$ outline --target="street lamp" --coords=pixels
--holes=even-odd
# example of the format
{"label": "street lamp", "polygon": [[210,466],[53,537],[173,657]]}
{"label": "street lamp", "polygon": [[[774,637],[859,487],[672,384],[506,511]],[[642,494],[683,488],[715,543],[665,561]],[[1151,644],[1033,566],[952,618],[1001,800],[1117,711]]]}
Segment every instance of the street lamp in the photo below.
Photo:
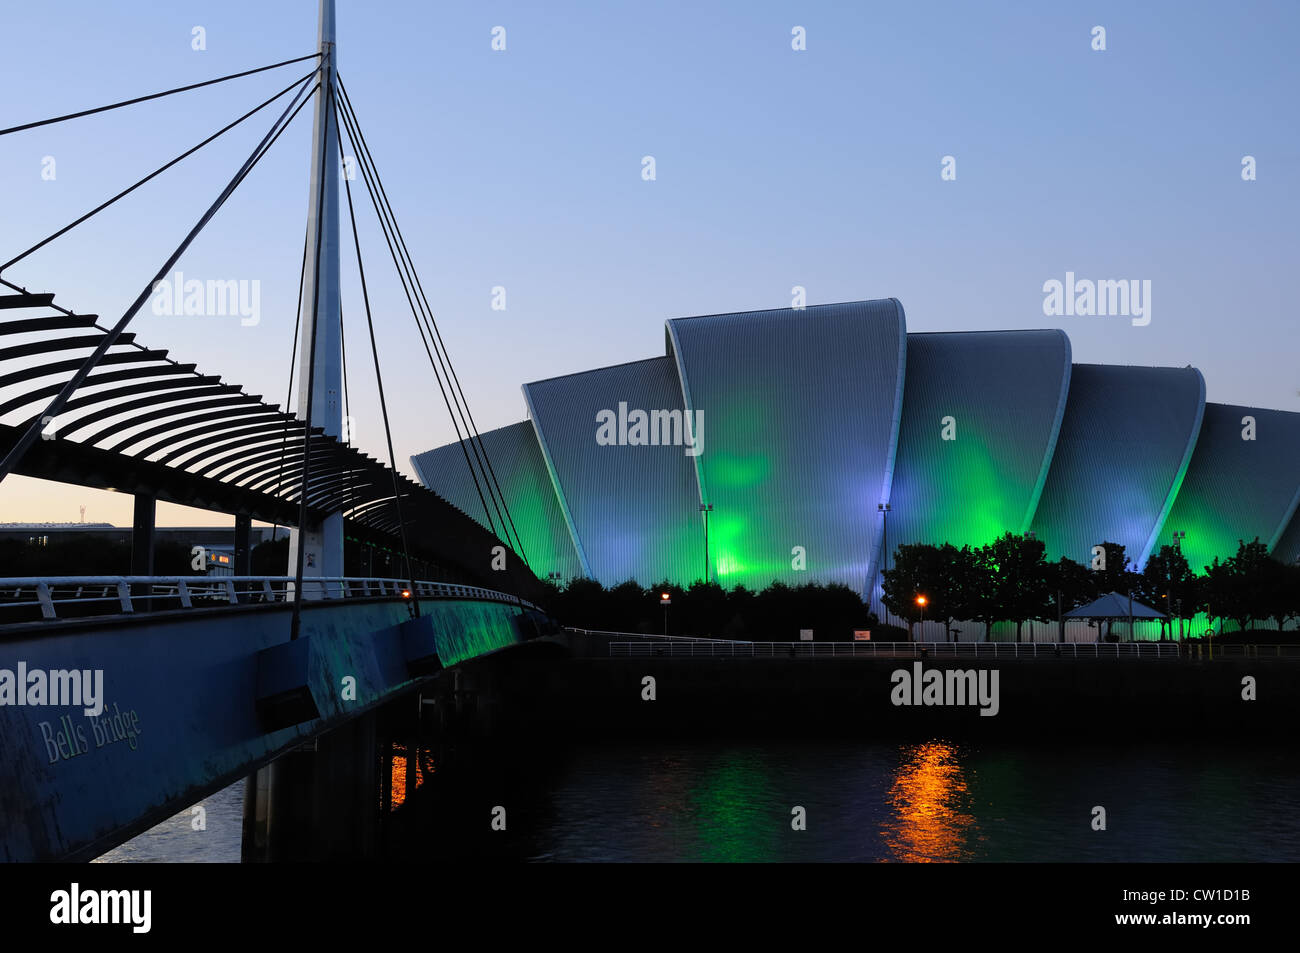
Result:
{"label": "street lamp", "polygon": [[668,608],[671,604],[671,600],[670,593],[666,591],[661,593],[661,604],[663,608],[664,618],[664,635],[668,636]]}
{"label": "street lamp", "polygon": [[[1174,531],[1173,534],[1174,545],[1177,553],[1181,556],[1181,542],[1186,536],[1186,531]],[[1175,600],[1176,606],[1176,612],[1179,622],[1179,642],[1183,637],[1183,629],[1181,613],[1181,599]]]}
{"label": "street lamp", "polygon": [[704,515],[705,544],[704,555],[704,569],[705,567],[704,582],[707,584],[709,580],[709,514],[714,508],[713,503],[705,504],[701,503],[698,508]]}
{"label": "street lamp", "polygon": [[[877,508],[882,517],[882,552],[883,556],[881,572],[883,586],[883,573],[888,567],[889,553],[887,543],[887,516],[891,509],[891,503],[878,503]],[[889,612],[882,595],[882,607],[885,617],[885,624],[889,625]]]}
{"label": "street lamp", "polygon": [[[1035,642],[1035,633],[1033,619],[1029,619],[1030,638],[1031,643]],[[1024,535],[1026,540],[1033,541],[1036,539],[1036,532],[1031,530],[1026,532]]]}
{"label": "street lamp", "polygon": [[923,633],[925,607],[928,601],[926,595],[917,595],[915,602],[920,608],[920,625]]}

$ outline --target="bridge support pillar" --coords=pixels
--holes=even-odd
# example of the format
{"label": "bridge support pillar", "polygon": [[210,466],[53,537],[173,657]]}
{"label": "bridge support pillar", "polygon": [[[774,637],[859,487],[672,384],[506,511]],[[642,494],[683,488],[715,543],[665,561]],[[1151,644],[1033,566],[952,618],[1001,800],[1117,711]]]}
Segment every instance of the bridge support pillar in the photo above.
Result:
{"label": "bridge support pillar", "polygon": [[377,858],[381,846],[379,828],[381,822],[379,724],[379,712],[370,712],[319,737],[315,743],[291,750],[246,780],[242,853],[243,862],[270,862],[360,860]]}
{"label": "bridge support pillar", "polygon": [[[251,576],[251,516],[244,514],[236,514],[234,532],[234,556],[233,575],[238,576]],[[247,584],[239,584],[238,588],[242,592],[247,591]]]}
{"label": "bridge support pillar", "polygon": [[245,514],[236,514],[234,532],[234,574],[246,576],[251,574],[251,517]]}
{"label": "bridge support pillar", "polygon": [[[134,498],[132,534],[131,538],[130,575],[141,576],[152,576],[154,572],[155,529],[156,515],[156,498],[137,493]],[[149,597],[151,587],[137,584],[132,587],[132,597]],[[147,600],[134,608],[138,611],[150,608]]]}

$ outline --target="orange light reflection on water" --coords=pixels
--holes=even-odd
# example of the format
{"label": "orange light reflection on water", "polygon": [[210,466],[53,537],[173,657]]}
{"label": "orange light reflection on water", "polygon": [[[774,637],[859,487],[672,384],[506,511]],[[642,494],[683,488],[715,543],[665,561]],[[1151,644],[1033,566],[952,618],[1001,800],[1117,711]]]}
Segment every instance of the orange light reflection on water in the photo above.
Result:
{"label": "orange light reflection on water", "polygon": [[897,860],[908,862],[960,861],[970,859],[971,853],[967,846],[970,834],[974,832],[975,817],[963,810],[968,794],[967,782],[955,747],[940,741],[903,748],[903,759],[888,795],[892,816],[883,825],[882,838]]}
{"label": "orange light reflection on water", "polygon": [[[405,802],[406,792],[407,751],[404,746],[393,744],[390,766],[391,780],[390,810],[395,810]],[[422,759],[417,756],[421,753],[417,748],[417,755],[415,769],[415,788],[419,788],[425,781],[425,770],[422,764]]]}

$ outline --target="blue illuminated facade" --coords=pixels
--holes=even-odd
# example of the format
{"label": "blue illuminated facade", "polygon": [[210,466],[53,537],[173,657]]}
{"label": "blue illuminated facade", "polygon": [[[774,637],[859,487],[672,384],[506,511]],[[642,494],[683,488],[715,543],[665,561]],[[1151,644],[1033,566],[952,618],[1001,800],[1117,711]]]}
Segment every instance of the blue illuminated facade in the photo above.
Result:
{"label": "blue illuminated facade", "polygon": [[[1121,543],[1137,566],[1178,529],[1193,567],[1235,553],[1236,539],[1260,537],[1279,558],[1300,558],[1300,414],[1205,403],[1205,382],[1198,369],[1073,364],[1069,339],[1059,330],[908,334],[900,302],[884,300],[674,319],[665,322],[665,355],[524,385],[528,420],[484,434],[535,575],[594,578],[609,586],[622,581],[691,583],[700,577],[759,590],[774,582],[838,582],[868,594],[878,579],[885,523],[878,506],[889,504],[887,546],[917,542],[981,545],[1006,532],[1032,532],[1045,543],[1048,557],[1087,562],[1101,541]],[[413,457],[421,481],[482,523],[483,511],[458,443]],[[705,505],[708,512],[708,558],[705,554]]]}

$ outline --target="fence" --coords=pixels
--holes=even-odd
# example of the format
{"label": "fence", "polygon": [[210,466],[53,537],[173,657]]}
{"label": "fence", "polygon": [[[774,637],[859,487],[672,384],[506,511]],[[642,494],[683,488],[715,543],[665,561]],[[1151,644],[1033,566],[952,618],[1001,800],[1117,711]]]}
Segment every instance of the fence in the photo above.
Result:
{"label": "fence", "polygon": [[830,658],[903,658],[1042,659],[1175,659],[1179,657],[1179,646],[1174,643],[1131,642],[1127,643],[879,643],[857,642],[730,642],[722,640],[670,640],[660,637],[640,640],[611,642],[609,648],[610,657],[739,657],[762,658],[801,657]]}

